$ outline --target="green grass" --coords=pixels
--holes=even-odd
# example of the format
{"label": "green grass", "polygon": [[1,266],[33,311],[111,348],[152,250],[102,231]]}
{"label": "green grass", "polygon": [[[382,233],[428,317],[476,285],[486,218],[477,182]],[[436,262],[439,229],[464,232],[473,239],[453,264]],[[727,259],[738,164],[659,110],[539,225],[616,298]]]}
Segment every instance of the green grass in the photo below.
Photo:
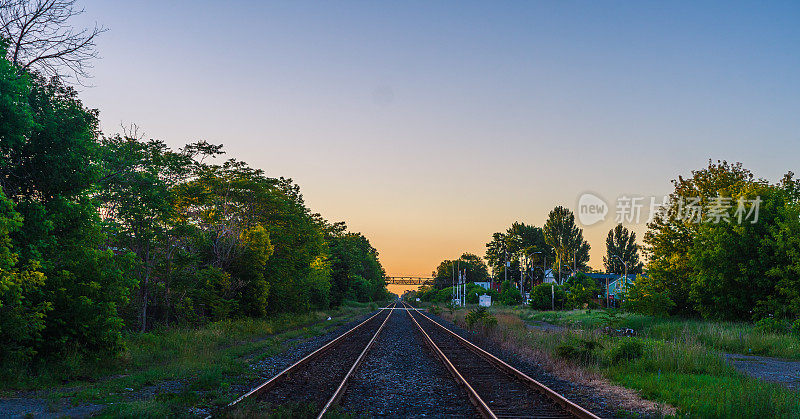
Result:
{"label": "green grass", "polygon": [[[360,314],[373,310],[376,304],[349,304],[335,310],[303,314],[285,314],[266,319],[244,319],[220,321],[197,328],[174,328],[145,333],[132,333],[125,337],[127,350],[116,359],[94,361],[66,359],[59,364],[41,366],[36,373],[18,374],[16,379],[2,381],[3,390],[54,388],[49,397],[54,399],[69,397],[74,404],[89,403],[109,404],[103,415],[127,417],[145,417],[182,416],[193,406],[206,408],[225,405],[239,395],[230,389],[234,383],[245,384],[257,378],[248,367],[252,363],[288,349],[302,339],[320,335]],[[131,401],[130,395],[144,390],[155,393],[154,399]],[[154,386],[167,383],[168,390],[158,392]],[[325,321],[329,315],[333,320]]]}
{"label": "green grass", "polygon": [[800,413],[800,395],[796,392],[791,391],[776,385],[734,375],[695,374],[639,372],[626,371],[612,374],[613,379],[624,386],[640,390],[644,397],[668,401],[673,405],[680,408],[681,415],[696,417],[717,417],[721,418],[742,417],[761,418],[784,417],[797,417]]}
{"label": "green grass", "polygon": [[[554,357],[568,357],[573,365],[600,373],[618,384],[637,390],[646,398],[677,407],[679,416],[708,417],[800,417],[800,392],[791,390],[776,384],[754,379],[739,372],[722,358],[724,352],[766,355],[800,359],[800,340],[795,335],[764,332],[750,324],[652,317],[618,312],[615,327],[634,328],[639,334],[635,337],[617,337],[605,335],[600,330],[609,323],[609,317],[601,310],[578,310],[562,312],[541,312],[517,308],[495,308],[491,309],[500,322],[491,337],[525,347],[535,347],[549,353]],[[524,322],[545,321],[566,327],[558,331],[527,330]],[[638,356],[619,358],[623,346],[638,346]],[[462,322],[463,314],[457,313],[456,318]]]}
{"label": "green grass", "polygon": [[[678,337],[700,342],[704,346],[724,352],[751,355],[760,355],[794,359],[800,359],[800,338],[790,333],[783,334],[764,331],[749,323],[719,322],[691,319],[656,317],[630,313],[619,312],[618,316],[620,321],[616,327],[633,328],[639,336],[659,340],[666,340]],[[596,329],[605,326],[606,317],[601,310],[543,311],[543,312],[521,309],[514,310],[524,320],[537,320],[573,328],[588,329]]]}

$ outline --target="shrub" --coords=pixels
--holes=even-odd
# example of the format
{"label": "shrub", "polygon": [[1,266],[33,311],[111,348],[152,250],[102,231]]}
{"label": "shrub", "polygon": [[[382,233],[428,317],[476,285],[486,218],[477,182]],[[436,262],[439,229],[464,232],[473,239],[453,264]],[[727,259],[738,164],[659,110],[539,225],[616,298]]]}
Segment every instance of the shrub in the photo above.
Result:
{"label": "shrub", "polygon": [[589,339],[579,339],[577,340],[563,343],[556,347],[556,352],[557,356],[568,360],[586,363],[596,362],[598,356],[597,351],[603,348],[602,344],[598,341]]}
{"label": "shrub", "polygon": [[578,274],[570,278],[565,285],[567,293],[567,304],[573,308],[582,308],[586,305],[592,307],[597,307],[593,300],[601,291],[595,280],[582,273],[578,273]]}
{"label": "shrub", "polygon": [[435,305],[431,305],[428,309],[428,312],[432,314],[437,315],[441,314],[441,309],[439,306]]}
{"label": "shrub", "polygon": [[797,318],[792,324],[791,329],[792,333],[796,335],[799,339],[800,337],[800,318]]}
{"label": "shrub", "polygon": [[555,309],[562,309],[564,305],[565,293],[563,287],[553,284],[541,284],[534,286],[534,287],[531,293],[531,300],[530,302],[531,308],[538,310],[551,310],[555,305]]}
{"label": "shrub", "polygon": [[789,329],[788,322],[777,319],[773,317],[765,317],[755,322],[755,326],[756,330],[767,333],[785,333]]}
{"label": "shrub", "polygon": [[477,326],[484,330],[492,328],[497,325],[497,319],[488,311],[486,307],[478,307],[475,309],[470,311],[465,317],[466,322],[469,328],[472,329]]}
{"label": "shrub", "polygon": [[505,281],[501,284],[501,288],[500,303],[507,305],[514,305],[520,303],[522,300],[522,296],[519,290],[512,286],[509,281]]}
{"label": "shrub", "polygon": [[622,308],[628,311],[651,315],[667,315],[675,305],[669,295],[669,291],[655,281],[652,277],[638,276],[635,282],[627,287],[626,294],[623,299]]}
{"label": "shrub", "polygon": [[617,311],[612,309],[608,309],[600,315],[601,316],[604,326],[611,328],[616,328],[622,321]]}
{"label": "shrub", "polygon": [[617,364],[623,361],[628,361],[637,359],[643,356],[644,351],[642,343],[637,340],[624,339],[621,344],[612,349],[610,357],[612,364]]}

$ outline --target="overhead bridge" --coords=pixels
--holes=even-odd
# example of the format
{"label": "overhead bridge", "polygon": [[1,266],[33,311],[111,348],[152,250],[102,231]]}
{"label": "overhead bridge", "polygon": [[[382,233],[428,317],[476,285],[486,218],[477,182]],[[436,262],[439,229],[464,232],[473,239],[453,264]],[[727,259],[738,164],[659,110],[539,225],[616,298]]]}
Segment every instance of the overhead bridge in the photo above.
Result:
{"label": "overhead bridge", "polygon": [[432,284],[434,279],[433,277],[405,276],[385,276],[385,281],[388,286],[389,284],[396,285],[425,285]]}

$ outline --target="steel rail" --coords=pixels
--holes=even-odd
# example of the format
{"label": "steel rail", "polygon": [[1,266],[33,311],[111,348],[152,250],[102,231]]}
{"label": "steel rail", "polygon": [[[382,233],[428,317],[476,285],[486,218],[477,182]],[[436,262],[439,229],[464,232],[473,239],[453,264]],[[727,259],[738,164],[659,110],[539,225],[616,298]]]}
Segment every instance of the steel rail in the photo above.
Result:
{"label": "steel rail", "polygon": [[524,383],[529,387],[543,394],[547,397],[578,418],[585,419],[599,419],[598,416],[569,400],[562,395],[551,389],[542,383],[534,379],[479,347],[438,323],[421,311],[411,306],[411,308],[432,323],[456,338],[457,341],[474,353],[485,359],[502,371],[516,378]]}
{"label": "steel rail", "polygon": [[[393,309],[387,306],[368,318],[331,341],[286,368],[271,378],[252,389],[227,405],[223,410],[229,410],[242,401],[258,395],[270,389],[287,376],[293,371],[308,363],[334,347],[344,339],[385,311],[389,309],[389,318]],[[209,419],[213,415],[209,415],[204,419]],[[397,305],[393,302],[392,307]]]}
{"label": "steel rail", "polygon": [[389,313],[386,318],[368,343],[364,348],[339,385],[333,396],[330,398],[317,417],[318,419],[322,418],[331,406],[337,403],[343,395],[350,379],[355,370],[361,365],[367,353],[371,348],[384,327],[393,313],[394,309],[389,309]]}
{"label": "steel rail", "polygon": [[433,340],[417,321],[411,313],[411,309],[406,311],[424,337],[426,342],[432,349],[458,383],[465,388],[472,403],[478,410],[481,415],[486,418],[497,419],[497,417],[491,410],[487,404],[457,369]]}

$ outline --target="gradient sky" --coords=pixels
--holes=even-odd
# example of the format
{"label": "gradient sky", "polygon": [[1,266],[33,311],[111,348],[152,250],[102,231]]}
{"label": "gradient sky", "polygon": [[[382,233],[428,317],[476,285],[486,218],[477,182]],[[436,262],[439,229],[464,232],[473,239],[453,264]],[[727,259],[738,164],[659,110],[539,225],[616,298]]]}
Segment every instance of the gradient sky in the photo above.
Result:
{"label": "gradient sky", "polygon": [[[579,194],[590,190],[612,202],[620,195],[662,195],[670,191],[670,179],[706,165],[708,158],[742,162],[759,176],[773,180],[797,166],[800,149],[800,2],[456,2],[321,2],[284,1],[276,2],[111,2],[81,1],[86,10],[81,21],[98,22],[111,29],[98,41],[102,59],[95,63],[91,88],[81,89],[86,105],[99,108],[104,132],[119,132],[120,125],[137,124],[147,137],[162,139],[174,147],[199,139],[225,144],[229,156],[241,159],[273,176],[291,177],[300,185],[309,206],[331,221],[342,220],[371,239],[388,274],[429,274],[441,260],[468,251],[483,256],[489,236],[518,220],[540,226],[555,204],[575,208]],[[613,224],[613,212],[605,222],[584,229],[592,248],[590,265],[601,268],[605,236]],[[643,225],[630,226],[642,235]]]}

